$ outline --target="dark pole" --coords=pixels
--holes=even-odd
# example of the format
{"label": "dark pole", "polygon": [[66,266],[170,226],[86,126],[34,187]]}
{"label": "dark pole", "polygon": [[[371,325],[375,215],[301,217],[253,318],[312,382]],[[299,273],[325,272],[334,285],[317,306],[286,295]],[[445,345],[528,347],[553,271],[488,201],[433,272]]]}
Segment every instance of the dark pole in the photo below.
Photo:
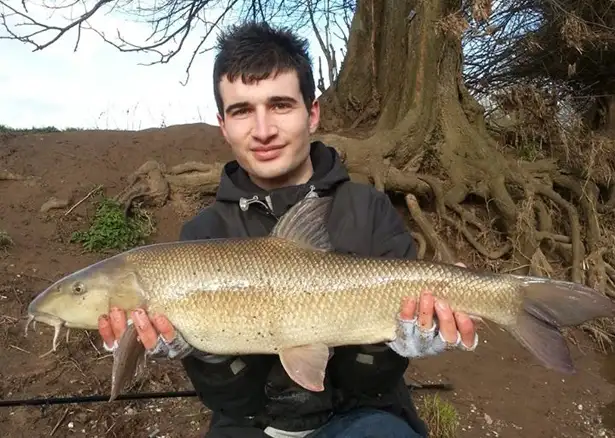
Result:
{"label": "dark pole", "polygon": [[[33,406],[44,406],[60,404],[78,404],[98,402],[108,402],[110,395],[94,395],[90,396],[49,397],[45,398],[39,398],[15,400],[0,400],[0,407]],[[157,392],[135,393],[120,394],[114,401],[127,400],[153,399],[164,398],[191,397],[196,397],[197,393],[193,390],[191,391]],[[452,384],[446,383],[420,384],[419,382],[407,384],[407,387],[412,390],[452,390]]]}
{"label": "dark pole", "polygon": [[[81,396],[59,397],[40,398],[17,400],[0,400],[0,407],[32,406],[63,404],[78,403],[76,404],[95,402],[107,402],[111,395],[93,395],[91,396]],[[151,399],[162,398],[185,397],[192,397],[196,396],[196,391],[177,391],[175,392],[160,392],[120,394],[115,400],[128,400]]]}

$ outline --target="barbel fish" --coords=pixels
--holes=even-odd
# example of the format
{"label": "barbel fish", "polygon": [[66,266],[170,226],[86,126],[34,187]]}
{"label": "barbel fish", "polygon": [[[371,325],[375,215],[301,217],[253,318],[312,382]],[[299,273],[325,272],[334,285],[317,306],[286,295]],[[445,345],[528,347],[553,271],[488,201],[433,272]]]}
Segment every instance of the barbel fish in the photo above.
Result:
{"label": "barbel fish", "polygon": [[[448,301],[452,309],[498,324],[533,354],[543,366],[566,373],[575,372],[567,344],[559,329],[602,317],[615,316],[615,303],[604,295],[584,285],[552,279],[475,271],[469,268],[434,262],[359,256],[333,251],[325,225],[331,197],[305,199],[292,207],[279,221],[270,235],[265,237],[171,242],[141,246],[97,262],[57,281],[37,296],[28,307],[28,322],[38,321],[55,327],[52,350],[56,350],[60,328],[96,330],[98,317],[115,305],[129,312],[140,306],[152,314],[164,314],[192,347],[205,352],[223,355],[278,354],[285,370],[294,381],[310,390],[323,390],[324,371],[329,357],[329,347],[388,342],[395,339],[401,302],[404,297],[417,297],[425,287]],[[112,399],[116,397],[128,378],[132,376],[144,352],[132,325],[120,339],[112,371]]]}

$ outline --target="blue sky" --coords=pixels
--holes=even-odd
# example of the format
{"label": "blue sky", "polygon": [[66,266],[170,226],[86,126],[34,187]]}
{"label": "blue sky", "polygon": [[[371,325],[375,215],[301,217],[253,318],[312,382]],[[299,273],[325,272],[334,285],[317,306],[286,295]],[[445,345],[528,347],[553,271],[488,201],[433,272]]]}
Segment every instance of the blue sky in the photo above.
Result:
{"label": "blue sky", "polygon": [[[29,128],[35,126],[76,127],[102,129],[136,130],[177,124],[201,122],[216,124],[216,111],[211,80],[214,52],[208,52],[198,56],[191,69],[189,82],[184,87],[185,71],[192,48],[201,32],[197,28],[186,49],[167,64],[147,66],[139,65],[156,59],[151,54],[123,53],[101,40],[99,36],[91,32],[83,32],[78,52],[73,51],[76,33],[72,32],[43,51],[33,52],[31,46],[11,40],[0,40],[0,52],[2,56],[0,71],[0,124],[18,128]],[[129,21],[118,16],[101,15],[90,22],[92,26],[112,34],[119,27],[124,37],[135,42],[143,41],[150,31],[149,25]],[[308,35],[316,72],[320,50],[315,38]],[[19,8],[21,0],[11,0],[9,4]],[[212,37],[207,45],[214,44]],[[64,23],[61,19],[55,23]]]}

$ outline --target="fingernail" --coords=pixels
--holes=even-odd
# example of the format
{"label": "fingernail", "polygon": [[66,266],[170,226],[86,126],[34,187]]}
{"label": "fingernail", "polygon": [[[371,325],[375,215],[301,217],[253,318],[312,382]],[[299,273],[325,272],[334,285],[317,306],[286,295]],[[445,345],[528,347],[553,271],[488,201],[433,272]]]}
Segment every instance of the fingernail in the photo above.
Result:
{"label": "fingernail", "polygon": [[136,310],[132,312],[132,318],[135,322],[139,323],[143,321],[143,314],[140,312]]}
{"label": "fingernail", "polygon": [[436,304],[440,310],[447,310],[449,306],[448,307],[448,303],[440,301],[437,301]]}

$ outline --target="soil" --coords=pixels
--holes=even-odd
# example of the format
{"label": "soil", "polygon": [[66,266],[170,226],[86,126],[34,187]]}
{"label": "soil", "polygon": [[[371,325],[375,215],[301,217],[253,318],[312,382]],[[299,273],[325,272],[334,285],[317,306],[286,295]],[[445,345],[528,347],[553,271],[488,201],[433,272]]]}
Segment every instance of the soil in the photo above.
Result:
{"label": "soil", "polygon": [[[104,394],[109,392],[111,357],[103,350],[97,333],[71,332],[68,344],[63,340],[58,352],[38,357],[51,348],[52,329],[40,324],[24,338],[24,315],[28,303],[38,292],[60,277],[97,260],[104,255],[87,253],[67,239],[71,232],[85,227],[93,209],[89,202],[84,202],[64,217],[67,210],[98,185],[103,185],[107,194],[114,195],[128,185],[127,177],[150,158],[169,166],[194,160],[209,163],[228,160],[231,156],[216,127],[197,124],[134,132],[118,131],[85,131],[0,137],[0,170],[27,177],[23,179],[0,179],[0,230],[6,230],[15,244],[0,252],[0,400]],[[615,437],[615,356],[602,355],[582,332],[577,332],[571,351],[578,370],[576,375],[563,375],[544,369],[512,338],[494,325],[480,325],[481,347],[474,353],[453,352],[433,358],[413,362],[408,370],[408,381],[453,383],[453,390],[439,395],[454,404],[461,417],[460,437]],[[136,437],[194,437],[207,427],[209,414],[195,397],[150,400],[105,402],[46,406],[0,407],[0,429],[2,436],[24,437],[43,436]],[[181,367],[169,361],[150,361],[144,377],[131,391],[172,391],[192,389]],[[211,200],[204,198],[196,200],[190,209],[182,209],[171,203],[153,210],[157,230],[152,243],[176,239],[182,222]],[[41,206],[54,197],[66,206],[41,213]],[[419,408],[423,397],[432,391],[418,390],[414,392]]]}

